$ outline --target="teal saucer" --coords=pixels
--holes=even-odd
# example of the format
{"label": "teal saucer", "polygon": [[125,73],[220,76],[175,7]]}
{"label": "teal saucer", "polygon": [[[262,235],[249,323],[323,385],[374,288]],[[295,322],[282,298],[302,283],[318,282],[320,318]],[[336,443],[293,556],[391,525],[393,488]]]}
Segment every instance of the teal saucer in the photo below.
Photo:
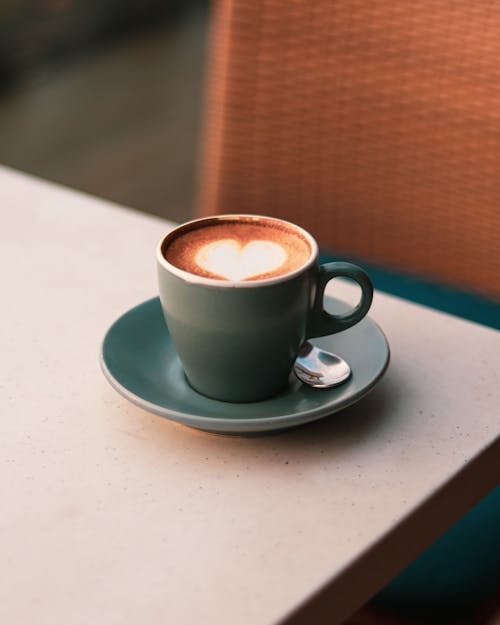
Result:
{"label": "teal saucer", "polygon": [[[202,430],[224,434],[252,434],[275,431],[298,426],[332,414],[356,402],[368,393],[385,373],[389,360],[389,349],[385,336],[377,325],[368,317],[344,332],[314,340],[313,343],[343,357],[351,365],[352,375],[344,385],[329,389],[314,389],[303,385],[292,373],[288,389],[268,400],[251,403],[228,403],[207,398],[192,389],[186,379],[164,320],[159,298],[153,298],[129,310],[110,327],[103,341],[101,355],[101,367],[109,383],[128,400],[142,408],[163,417]],[[325,297],[328,310],[339,313],[346,310],[348,306],[337,300]]]}

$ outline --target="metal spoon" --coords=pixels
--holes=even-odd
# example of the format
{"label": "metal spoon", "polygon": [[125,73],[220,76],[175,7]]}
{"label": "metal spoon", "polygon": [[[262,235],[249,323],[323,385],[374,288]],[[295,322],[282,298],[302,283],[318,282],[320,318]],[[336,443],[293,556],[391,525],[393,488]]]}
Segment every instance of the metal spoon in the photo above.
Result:
{"label": "metal spoon", "polygon": [[294,365],[294,371],[296,376],[304,383],[315,388],[327,388],[336,386],[347,380],[351,374],[351,370],[347,362],[339,356],[322,349],[315,347],[306,340],[302,345]]}

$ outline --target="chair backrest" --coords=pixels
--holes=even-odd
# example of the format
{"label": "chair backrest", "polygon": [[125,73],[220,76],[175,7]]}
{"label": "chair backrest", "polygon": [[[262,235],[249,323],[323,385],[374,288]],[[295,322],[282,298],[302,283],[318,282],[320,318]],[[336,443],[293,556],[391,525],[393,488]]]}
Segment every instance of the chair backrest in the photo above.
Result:
{"label": "chair backrest", "polygon": [[221,0],[215,4],[198,214],[242,212],[268,214],[290,219],[309,229],[324,247],[351,257],[356,257],[500,297],[500,13],[496,4],[485,0],[430,0],[418,3],[401,3],[383,0]]}

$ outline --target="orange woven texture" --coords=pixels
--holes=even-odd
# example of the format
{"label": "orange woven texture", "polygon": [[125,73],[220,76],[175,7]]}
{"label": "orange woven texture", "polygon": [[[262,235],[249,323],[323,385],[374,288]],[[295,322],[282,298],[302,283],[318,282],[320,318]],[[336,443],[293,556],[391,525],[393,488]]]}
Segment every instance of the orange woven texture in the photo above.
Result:
{"label": "orange woven texture", "polygon": [[323,247],[500,297],[500,12],[496,3],[484,0],[430,0],[414,3],[368,0],[224,0],[216,5],[199,209],[200,214],[239,212],[270,214],[294,221],[311,230]]}

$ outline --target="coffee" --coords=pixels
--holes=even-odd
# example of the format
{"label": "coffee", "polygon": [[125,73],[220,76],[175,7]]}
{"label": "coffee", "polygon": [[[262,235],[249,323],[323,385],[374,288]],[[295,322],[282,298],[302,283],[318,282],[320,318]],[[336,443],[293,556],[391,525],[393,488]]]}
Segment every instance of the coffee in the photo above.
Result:
{"label": "coffee", "polygon": [[312,251],[310,243],[300,230],[282,221],[264,218],[244,217],[234,218],[215,218],[191,223],[176,230],[172,237],[164,240],[162,251],[164,258],[172,265],[187,272],[207,278],[232,281],[256,281],[286,275],[305,265],[310,258]]}

